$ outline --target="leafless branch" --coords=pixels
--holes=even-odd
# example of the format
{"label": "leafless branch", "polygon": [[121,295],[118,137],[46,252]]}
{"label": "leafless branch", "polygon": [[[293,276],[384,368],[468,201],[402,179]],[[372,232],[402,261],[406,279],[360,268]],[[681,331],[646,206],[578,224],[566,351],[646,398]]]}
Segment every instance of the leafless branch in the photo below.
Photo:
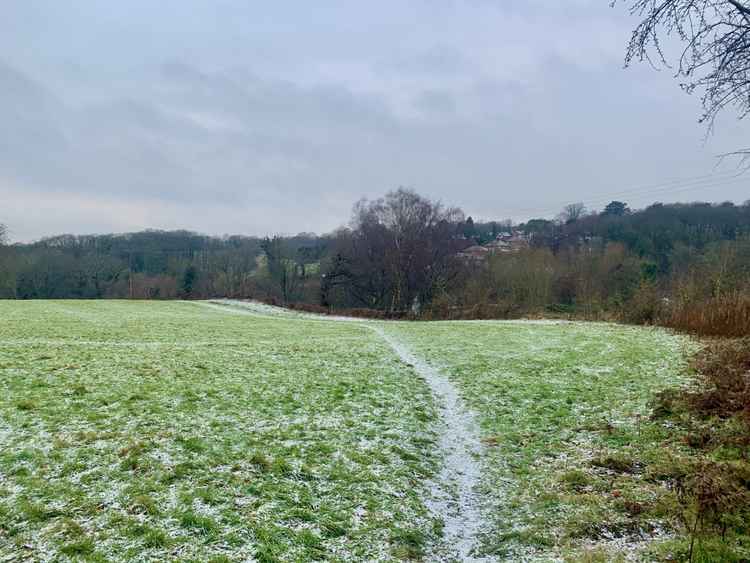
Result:
{"label": "leafless branch", "polygon": [[676,76],[682,78],[681,87],[689,94],[700,90],[703,111],[699,121],[706,124],[710,130],[718,113],[728,107],[734,107],[741,119],[750,113],[750,6],[739,0],[630,0],[630,12],[643,18],[634,31],[626,51],[625,64],[630,65],[634,61],[644,61],[654,65],[654,55],[661,64],[669,67],[669,62],[661,39],[665,37],[675,37],[685,44],[677,60]]}

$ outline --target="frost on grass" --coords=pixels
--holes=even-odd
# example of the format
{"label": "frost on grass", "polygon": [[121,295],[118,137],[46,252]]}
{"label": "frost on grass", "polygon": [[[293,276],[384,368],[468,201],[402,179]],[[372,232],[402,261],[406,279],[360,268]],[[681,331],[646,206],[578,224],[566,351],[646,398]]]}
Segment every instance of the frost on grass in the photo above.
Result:
{"label": "frost on grass", "polygon": [[437,469],[433,423],[436,415],[430,392],[375,334],[363,327],[285,318],[235,315],[187,303],[106,302],[0,302],[0,466],[0,559],[129,561],[134,560],[292,561],[322,559],[372,561],[419,557],[435,527],[424,502],[424,485]]}
{"label": "frost on grass", "polygon": [[[425,506],[429,485],[441,469],[437,411],[430,390],[368,326],[380,323],[343,324],[248,304],[240,314],[228,314],[225,304],[109,302],[0,302],[0,546],[0,560],[87,560],[304,561],[309,560],[380,561],[423,557],[441,531]],[[514,560],[648,559],[643,547],[670,535],[672,523],[658,519],[659,503],[669,502],[669,493],[648,475],[650,463],[669,453],[658,445],[670,439],[670,427],[647,420],[647,401],[655,391],[680,383],[682,340],[661,331],[581,323],[442,322],[388,324],[388,333],[449,377],[464,403],[476,413],[483,442],[480,485],[486,521],[478,555]]]}
{"label": "frost on grass", "polygon": [[481,488],[488,504],[488,530],[483,539],[481,552],[505,560],[583,560],[650,559],[644,551],[669,535],[674,523],[659,520],[659,503],[670,503],[670,493],[663,485],[648,478],[647,467],[667,455],[662,445],[670,435],[670,428],[648,419],[648,402],[660,389],[685,384],[683,354],[687,341],[663,331],[595,323],[479,322],[393,323],[388,332],[402,337],[417,354],[449,376],[468,405],[477,414],[485,449]]}
{"label": "frost on grass", "polygon": [[442,524],[442,541],[431,546],[430,559],[443,561],[480,561],[475,552],[478,545],[478,536],[484,522],[481,507],[481,498],[477,489],[480,476],[479,459],[483,453],[473,413],[465,407],[455,387],[445,376],[412,353],[402,342],[390,335],[384,325],[372,328],[390,345],[402,361],[412,366],[418,375],[423,378],[431,389],[440,410],[440,422],[437,428],[440,435],[439,443],[442,460],[442,469],[432,484],[428,504],[433,514]]}

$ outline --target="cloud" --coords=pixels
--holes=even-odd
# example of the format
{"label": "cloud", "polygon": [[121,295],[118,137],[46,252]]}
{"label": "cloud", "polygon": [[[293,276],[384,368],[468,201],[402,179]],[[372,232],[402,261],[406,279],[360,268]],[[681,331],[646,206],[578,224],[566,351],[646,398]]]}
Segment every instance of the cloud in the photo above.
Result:
{"label": "cloud", "polygon": [[[706,143],[696,120],[699,100],[682,94],[669,73],[655,73],[647,68],[622,69],[622,53],[632,24],[623,7],[611,9],[599,0],[571,0],[567,2],[471,0],[359,3],[337,1],[304,8],[296,2],[277,2],[260,7],[237,0],[222,2],[222,8],[189,0],[157,3],[135,0],[125,10],[83,0],[74,9],[49,0],[37,0],[4,7],[9,32],[0,36],[0,177],[0,216],[19,237],[32,238],[57,233],[136,229],[146,227],[184,227],[210,232],[264,233],[329,230],[347,221],[352,202],[406,185],[486,219],[554,213],[559,203],[619,191],[630,186],[709,173],[715,165],[715,155],[744,145],[745,124],[726,121]],[[674,194],[674,198],[746,199],[741,186],[725,186],[708,193]],[[635,206],[650,203],[646,196],[629,202]]]}
{"label": "cloud", "polygon": [[402,55],[390,60],[383,61],[376,65],[377,69],[383,72],[398,75],[418,75],[444,77],[449,76],[464,75],[472,72],[475,68],[473,62],[457,47],[444,44],[435,44],[422,51],[410,55]]}
{"label": "cloud", "polygon": [[415,100],[415,106],[422,112],[433,114],[453,114],[456,110],[456,102],[455,98],[450,92],[432,89],[428,89],[420,93]]}

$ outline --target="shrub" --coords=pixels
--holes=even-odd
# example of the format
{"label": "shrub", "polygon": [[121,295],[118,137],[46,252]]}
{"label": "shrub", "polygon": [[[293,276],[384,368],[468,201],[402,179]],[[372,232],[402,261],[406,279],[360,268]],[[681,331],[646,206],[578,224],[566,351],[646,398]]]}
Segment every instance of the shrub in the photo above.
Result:
{"label": "shrub", "polygon": [[308,303],[303,303],[290,303],[288,306],[290,309],[305,312],[316,314],[323,315],[329,314],[329,308],[319,305],[312,304]]}
{"label": "shrub", "polygon": [[696,549],[696,541],[700,545],[703,539],[718,534],[723,541],[728,533],[735,532],[746,533],[750,496],[745,475],[732,464],[726,463],[718,463],[704,460],[700,462],[683,478],[677,481],[676,490],[683,508],[682,520],[689,533],[690,543],[687,560],[692,562]]}
{"label": "shrub", "polygon": [[690,561],[743,561],[735,546],[746,543],[750,529],[750,466],[747,455],[750,450],[750,336],[740,339],[711,341],[693,359],[692,364],[699,377],[700,386],[661,394],[654,405],[653,417],[667,417],[675,415],[687,423],[685,442],[700,453],[695,452],[681,464],[666,463],[661,467],[649,468],[648,477],[669,480],[676,491],[680,507],[679,515],[687,533],[689,540],[679,558]]}
{"label": "shrub", "polygon": [[688,398],[694,408],[702,414],[727,417],[740,412],[750,417],[750,336],[741,339],[727,340],[712,342],[693,359],[693,366],[705,380],[705,388],[698,392],[689,393]]}
{"label": "shrub", "polygon": [[632,298],[623,306],[621,314],[622,318],[625,322],[636,324],[655,324],[659,321],[663,314],[665,305],[665,301],[660,297],[656,288],[652,283],[642,283],[638,289],[634,293]]}
{"label": "shrub", "polygon": [[750,335],[750,294],[739,292],[732,292],[714,298],[703,300],[684,300],[672,305],[669,312],[663,320],[666,325],[675,329],[703,336],[718,336],[736,338]]}

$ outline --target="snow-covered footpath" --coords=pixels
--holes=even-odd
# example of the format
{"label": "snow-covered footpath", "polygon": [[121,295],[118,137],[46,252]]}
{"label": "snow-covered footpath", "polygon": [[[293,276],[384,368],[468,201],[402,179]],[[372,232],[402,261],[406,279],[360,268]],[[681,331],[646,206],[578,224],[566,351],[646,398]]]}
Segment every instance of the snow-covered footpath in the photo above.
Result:
{"label": "snow-covered footpath", "polygon": [[[359,322],[379,335],[403,362],[411,366],[430,388],[440,410],[439,444],[443,460],[442,471],[430,486],[430,497],[425,501],[433,516],[444,522],[442,544],[434,548],[432,559],[436,561],[456,561],[467,562],[488,560],[474,555],[479,543],[478,537],[482,524],[478,487],[481,474],[479,458],[482,452],[482,445],[473,413],[465,407],[456,388],[447,377],[413,354],[409,348],[383,328],[383,324],[356,319],[291,313],[296,316],[332,321],[348,321]],[[227,300],[221,300],[213,307],[227,309],[227,305],[260,315],[290,315],[286,310],[258,303]]]}
{"label": "snow-covered footpath", "polygon": [[402,361],[412,366],[428,385],[436,399],[441,413],[440,444],[444,460],[441,472],[432,486],[431,497],[427,503],[434,516],[444,521],[443,544],[434,555],[436,560],[477,561],[485,560],[474,555],[481,526],[480,500],[477,490],[480,478],[479,458],[481,454],[482,446],[473,414],[463,404],[454,385],[441,373],[416,356],[402,343],[379,326],[368,326],[385,340]]}

